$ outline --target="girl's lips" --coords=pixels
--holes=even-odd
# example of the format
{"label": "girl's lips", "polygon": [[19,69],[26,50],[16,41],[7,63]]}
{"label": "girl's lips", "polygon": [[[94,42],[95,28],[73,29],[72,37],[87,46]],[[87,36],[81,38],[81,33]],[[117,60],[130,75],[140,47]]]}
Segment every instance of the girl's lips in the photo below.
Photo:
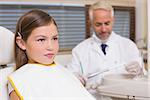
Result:
{"label": "girl's lips", "polygon": [[49,54],[45,54],[46,57],[51,58],[55,55],[51,53],[47,53]]}

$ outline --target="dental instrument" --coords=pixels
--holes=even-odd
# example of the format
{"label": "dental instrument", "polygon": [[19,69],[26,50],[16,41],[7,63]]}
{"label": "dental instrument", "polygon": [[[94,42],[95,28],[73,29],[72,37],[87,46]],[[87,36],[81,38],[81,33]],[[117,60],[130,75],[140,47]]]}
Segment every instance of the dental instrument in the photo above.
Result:
{"label": "dental instrument", "polygon": [[99,71],[91,74],[87,76],[87,78],[91,78],[96,76],[100,74],[103,74],[104,72],[108,72],[108,71],[116,69],[125,67],[127,65],[124,63],[120,63],[122,64],[115,65],[115,66],[111,68],[105,69],[103,71]]}

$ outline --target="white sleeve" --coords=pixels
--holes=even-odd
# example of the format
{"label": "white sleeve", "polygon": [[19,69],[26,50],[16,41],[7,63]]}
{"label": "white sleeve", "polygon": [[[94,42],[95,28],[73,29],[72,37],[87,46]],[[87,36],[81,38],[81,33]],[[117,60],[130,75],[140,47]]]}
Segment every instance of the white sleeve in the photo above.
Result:
{"label": "white sleeve", "polygon": [[133,62],[131,61],[135,61],[139,62],[140,67],[142,68],[145,75],[147,74],[147,73],[144,66],[143,58],[139,49],[138,49],[136,44],[132,41],[128,41],[127,45],[128,44],[127,46],[126,44],[127,48],[126,46],[127,50],[126,50],[128,55],[126,55],[127,57],[126,58],[128,59],[128,63]]}
{"label": "white sleeve", "polygon": [[66,67],[67,67],[67,70],[68,68],[71,72],[76,73],[82,73],[81,69],[83,68],[80,68],[81,66],[79,55],[77,52],[78,51],[73,49],[72,52],[72,58],[70,63],[68,63]]}

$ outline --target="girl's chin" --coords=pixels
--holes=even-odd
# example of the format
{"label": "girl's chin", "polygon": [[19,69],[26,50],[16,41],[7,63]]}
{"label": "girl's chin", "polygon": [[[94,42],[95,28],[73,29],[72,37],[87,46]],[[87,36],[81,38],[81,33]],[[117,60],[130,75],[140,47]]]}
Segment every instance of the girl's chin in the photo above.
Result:
{"label": "girl's chin", "polygon": [[54,64],[54,60],[46,60],[48,61],[44,60],[46,61],[41,62],[43,61],[39,62],[40,63],[44,65],[49,65]]}
{"label": "girl's chin", "polygon": [[42,63],[43,65],[50,66],[56,63],[53,62],[51,63]]}

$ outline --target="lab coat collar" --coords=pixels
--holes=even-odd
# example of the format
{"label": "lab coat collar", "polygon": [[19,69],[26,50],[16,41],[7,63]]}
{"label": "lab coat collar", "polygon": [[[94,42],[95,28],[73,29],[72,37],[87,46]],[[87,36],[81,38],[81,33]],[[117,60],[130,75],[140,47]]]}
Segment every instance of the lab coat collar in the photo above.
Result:
{"label": "lab coat collar", "polygon": [[107,41],[110,41],[117,40],[115,39],[117,34],[113,31],[112,32],[110,36]]}
{"label": "lab coat collar", "polygon": [[102,44],[102,40],[101,40],[97,37],[95,31],[92,36],[92,41],[91,42],[92,48],[94,51],[95,52],[99,53],[101,55],[99,56],[104,56],[103,52],[101,50],[100,45]]}
{"label": "lab coat collar", "polygon": [[[99,39],[96,35],[96,33],[93,33],[92,37],[93,39],[91,40],[94,40],[90,43],[93,45],[93,50],[97,52],[101,55],[105,56],[101,50],[100,49],[100,45],[102,44],[102,40]],[[116,33],[112,31],[111,35],[110,36],[106,42],[105,44],[106,44],[109,46],[105,49],[107,50],[110,48],[108,47],[115,45],[113,44],[117,44],[117,43],[116,39],[117,41],[116,36],[117,34]]]}
{"label": "lab coat collar", "polygon": [[[116,38],[115,40],[116,36],[115,37],[116,33],[112,31],[111,35],[109,37],[106,41],[105,43],[108,44],[114,42],[116,42]],[[103,43],[102,40],[97,37],[95,31],[92,36],[94,41],[99,44],[102,44]]]}
{"label": "lab coat collar", "polygon": [[93,39],[96,43],[100,43],[101,45],[102,41],[102,40],[97,37],[95,32],[93,32],[93,36],[92,34]]}

